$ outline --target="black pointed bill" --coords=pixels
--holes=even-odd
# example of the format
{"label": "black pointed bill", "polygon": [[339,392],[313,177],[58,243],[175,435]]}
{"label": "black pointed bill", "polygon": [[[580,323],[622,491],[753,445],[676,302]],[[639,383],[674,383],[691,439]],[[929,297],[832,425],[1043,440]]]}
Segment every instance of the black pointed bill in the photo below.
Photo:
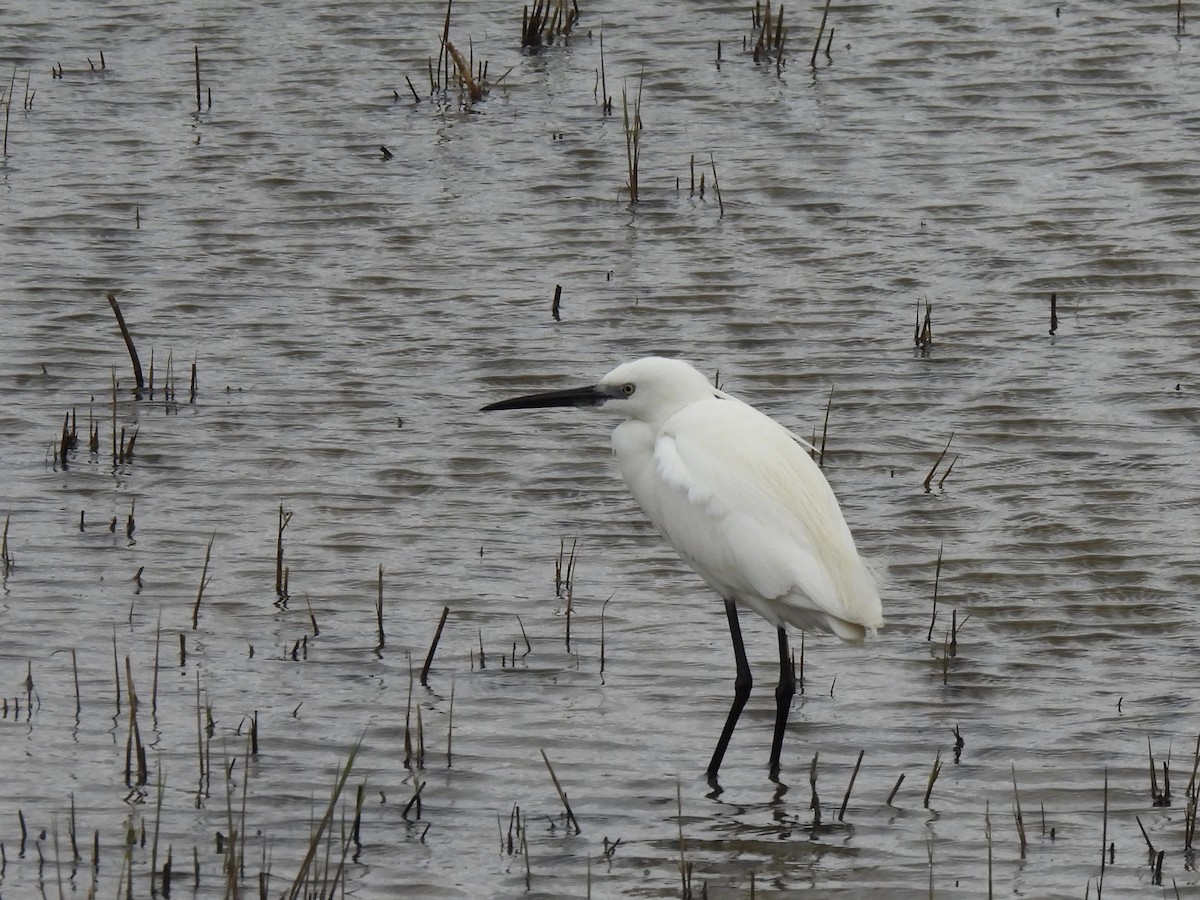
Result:
{"label": "black pointed bill", "polygon": [[586,407],[597,406],[620,395],[619,389],[603,385],[594,385],[586,387],[536,393],[503,400],[484,406],[481,411],[488,411],[558,407]]}

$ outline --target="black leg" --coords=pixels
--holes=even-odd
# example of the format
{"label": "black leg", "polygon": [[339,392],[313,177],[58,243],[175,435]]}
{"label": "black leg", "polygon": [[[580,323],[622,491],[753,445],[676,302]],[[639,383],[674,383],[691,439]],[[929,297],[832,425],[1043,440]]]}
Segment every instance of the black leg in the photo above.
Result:
{"label": "black leg", "polygon": [[735,695],[723,729],[707,770],[707,778],[715,788],[717,775],[738,720],[751,692],[752,684],[752,676],[746,656],[735,603],[726,598],[725,605],[734,652],[737,671],[735,682]]}
{"label": "black leg", "polygon": [[780,679],[776,688],[777,715],[769,766],[769,777],[773,780],[778,780],[782,745],[792,699],[794,695],[796,682],[793,663],[784,626],[779,626],[778,637],[780,668]]}

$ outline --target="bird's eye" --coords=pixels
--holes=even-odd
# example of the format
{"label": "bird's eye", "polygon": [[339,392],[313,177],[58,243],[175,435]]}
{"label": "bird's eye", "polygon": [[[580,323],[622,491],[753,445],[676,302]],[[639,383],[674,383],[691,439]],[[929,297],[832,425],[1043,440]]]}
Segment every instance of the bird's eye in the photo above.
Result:
{"label": "bird's eye", "polygon": [[635,385],[632,383],[625,383],[620,389],[623,395],[627,397],[633,395],[636,389]]}

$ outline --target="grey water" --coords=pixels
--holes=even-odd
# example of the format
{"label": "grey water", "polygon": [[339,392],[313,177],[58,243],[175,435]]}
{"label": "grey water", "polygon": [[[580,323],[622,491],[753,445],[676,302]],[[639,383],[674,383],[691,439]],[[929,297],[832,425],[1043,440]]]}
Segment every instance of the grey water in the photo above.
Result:
{"label": "grey water", "polygon": [[[1200,878],[1187,842],[1200,717],[1200,481],[1195,450],[1200,432],[1200,80],[1194,27],[1169,2],[833,3],[814,58],[823,3],[784,7],[784,52],[756,62],[750,4],[583,2],[572,35],[522,53],[520,3],[455,2],[448,36],[491,86],[481,102],[430,85],[447,7],[429,2],[1,3],[6,154],[0,162],[0,503],[11,561],[0,588],[0,896],[149,896],[171,850],[174,896],[287,896],[342,770],[359,748],[309,874],[309,888],[352,897],[679,897],[847,897],[1200,897]],[[590,383],[619,362],[652,352],[683,357],[802,436],[825,442],[824,466],[861,548],[883,569],[886,627],[862,649],[808,634],[779,785],[767,780],[776,660],[770,626],[742,616],[757,684],[714,793],[703,774],[732,693],[733,660],[721,604],[656,535],[628,496],[611,462],[605,410],[481,415],[483,404],[522,391]],[[155,389],[138,396],[107,293],[115,292]],[[631,205],[624,111],[640,98],[639,201]],[[147,781],[126,777],[133,690]],[[63,464],[56,454],[68,413],[82,438]],[[418,677],[444,607],[450,609],[425,686]],[[280,509],[288,598],[275,592]],[[131,459],[113,461],[113,425],[136,443]],[[928,303],[932,344],[913,344]],[[580,826],[568,823],[545,754]],[[555,574],[574,550],[570,589]]]}

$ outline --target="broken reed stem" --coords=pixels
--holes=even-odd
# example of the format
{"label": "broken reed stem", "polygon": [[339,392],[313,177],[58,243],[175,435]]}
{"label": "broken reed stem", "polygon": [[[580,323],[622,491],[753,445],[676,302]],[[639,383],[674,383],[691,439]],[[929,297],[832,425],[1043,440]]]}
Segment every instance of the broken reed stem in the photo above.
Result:
{"label": "broken reed stem", "polygon": [[926,297],[925,302],[924,318],[922,322],[921,311],[921,301],[917,300],[916,323],[914,334],[914,344],[926,357],[932,344],[931,313],[932,309],[931,304]]}
{"label": "broken reed stem", "polygon": [[5,520],[3,530],[0,534],[0,561],[3,567],[3,574],[6,576],[10,574],[15,564],[15,560],[9,551],[8,542],[8,536],[11,514],[7,514]]}
{"label": "broken reed stem", "polygon": [[531,644],[524,628],[523,623],[519,615],[516,616],[526,648],[525,652],[522,654],[522,658],[528,655],[532,652]]}
{"label": "broken reed stem", "polygon": [[378,640],[379,649],[383,647],[385,643],[385,636],[383,610],[383,582],[384,570],[381,563],[378,568],[378,588],[376,604],[376,609]]}
{"label": "broken reed stem", "polygon": [[600,660],[599,671],[602,677],[605,669],[605,662],[606,658],[605,653],[606,644],[605,625],[605,618],[607,606],[615,594],[607,598],[602,605],[600,624]]}
{"label": "broken reed stem", "polygon": [[988,900],[993,900],[993,849],[992,834],[990,816],[990,801],[985,798],[985,837],[987,845],[988,896]]}
{"label": "broken reed stem", "polygon": [[162,632],[161,623],[161,609],[156,623],[154,663],[151,700],[151,707],[152,717],[156,717],[157,713],[157,698],[160,663],[161,637]]}
{"label": "broken reed stem", "polygon": [[927,788],[923,802],[923,807],[928,808],[931,794],[935,783],[940,773],[942,765],[940,759],[941,749],[939,748],[935,757],[935,760],[931,769],[927,784]]}
{"label": "broken reed stem", "polygon": [[831,0],[826,0],[823,13],[813,51],[810,61],[810,67],[816,70],[816,59],[820,44],[825,28]]}
{"label": "broken reed stem", "polygon": [[420,682],[422,686],[427,686],[427,682],[428,674],[450,609],[446,605],[443,609],[428,652],[421,671]]}
{"label": "broken reed stem", "polygon": [[195,90],[196,96],[196,108],[198,114],[202,111],[201,92],[200,59],[198,45],[194,45]]}
{"label": "broken reed stem", "polygon": [[886,805],[891,806],[892,802],[905,778],[905,773],[901,773],[894,785],[892,790],[889,794],[887,800],[885,801]]}
{"label": "broken reed stem", "polygon": [[455,691],[455,683],[452,677],[448,711],[447,739],[446,752],[446,762],[447,768],[452,768],[452,740],[453,718]]}
{"label": "broken reed stem", "polygon": [[562,286],[557,284],[552,302],[551,309],[552,316],[555,321],[560,321],[560,306],[562,290]]}
{"label": "broken reed stem", "polygon": [[[202,703],[199,668],[196,672],[196,688],[195,703],[197,732],[198,760],[198,792],[203,792],[203,785],[207,772],[204,751],[204,736],[201,712]],[[200,799],[200,793],[198,793],[197,801]]]}
{"label": "broken reed stem", "polygon": [[940,578],[940,571],[942,564],[944,546],[944,542],[939,544],[939,550],[936,562],[935,571],[935,580],[933,594],[933,608],[930,625],[927,636],[927,641],[932,641],[932,634],[936,620],[937,610],[937,602]]}
{"label": "broken reed stem", "polygon": [[714,155],[710,151],[710,161],[713,178],[713,184],[714,190],[717,196],[719,207],[719,218],[723,218],[724,212],[723,201],[719,185]]}
{"label": "broken reed stem", "polygon": [[821,825],[821,813],[819,799],[817,789],[817,776],[819,752],[815,752],[811,763],[809,779],[810,783],[811,795],[810,808],[813,812],[813,823],[814,828]]}
{"label": "broken reed stem", "polygon": [[192,623],[192,629],[196,630],[198,626],[198,617],[204,591],[211,580],[207,575],[207,571],[211,556],[211,551],[215,537],[215,531],[207,545],[196,601],[193,608]]}
{"label": "broken reed stem", "polygon": [[277,537],[276,571],[275,586],[277,596],[281,601],[287,599],[287,585],[285,571],[283,564],[283,533],[290,522],[292,511],[285,512],[282,502],[279,507]]}
{"label": "broken reed stem", "polygon": [[952,431],[946,445],[931,468],[923,482],[923,487],[926,492],[930,492],[930,484],[935,473],[938,467],[947,454],[955,433]]}
{"label": "broken reed stem", "polygon": [[552,781],[566,812],[568,825],[574,827],[574,833],[578,835],[581,831],[579,824],[569,804],[567,796],[562,787],[543,748],[540,752],[551,776]]}
{"label": "broken reed stem", "polygon": [[604,50],[603,31],[603,26],[599,31],[600,81],[601,95],[602,115],[607,115],[611,114],[612,108],[611,100],[607,94]]}
{"label": "broken reed stem", "polygon": [[145,385],[141,364],[132,338],[117,299],[114,293],[108,292],[107,299],[114,313],[122,336],[131,359],[138,395],[140,395]]}
{"label": "broken reed stem", "polygon": [[112,637],[113,658],[116,696],[116,712],[118,716],[121,712],[122,700],[122,694],[116,635],[114,626]]}
{"label": "broken reed stem", "polygon": [[413,688],[413,672],[410,655],[408,662],[408,672],[409,676],[405,715],[404,736],[404,759],[403,764],[406,769],[412,768],[413,748],[411,729],[412,700]]}
{"label": "broken reed stem", "polygon": [[[126,786],[131,787],[146,785],[148,779],[148,772],[145,748],[140,737],[140,730],[137,717],[137,696],[132,677],[130,660],[128,654],[125,658],[125,673],[130,705],[129,726],[126,749],[125,774]],[[134,764],[136,767],[136,781],[132,776]]]}
{"label": "broken reed stem", "polygon": [[[151,887],[151,895],[156,896],[157,861],[159,837],[161,825],[161,817],[165,788],[165,783],[162,775],[161,758],[160,756],[156,769],[156,794],[154,831],[152,841],[150,865]],[[164,880],[166,891],[170,891],[169,878],[169,868]]]}
{"label": "broken reed stem", "polygon": [[858,774],[865,752],[864,750],[860,750],[854,767],[841,805],[838,814],[838,821],[844,821],[844,817],[854,784]]}
{"label": "broken reed stem", "polygon": [[3,156],[7,159],[7,147],[9,127],[9,121],[11,108],[11,104],[17,69],[16,65],[14,64],[13,74],[10,80],[10,86],[5,104],[5,120],[3,140]]}
{"label": "broken reed stem", "polygon": [[458,50],[448,40],[444,43],[446,50],[453,61],[460,79],[466,88],[469,97],[472,102],[477,102],[483,99],[484,93],[483,85],[473,77],[470,65]]}
{"label": "broken reed stem", "polygon": [[1026,858],[1027,842],[1026,833],[1022,814],[1015,770],[1015,764],[1012,767],[1012,774],[1014,793],[1014,816],[1020,843],[1020,854],[1022,859]]}
{"label": "broken reed stem", "polygon": [[81,699],[77,661],[75,648],[71,648],[72,663],[76,705],[76,719],[78,719],[81,713]]}

